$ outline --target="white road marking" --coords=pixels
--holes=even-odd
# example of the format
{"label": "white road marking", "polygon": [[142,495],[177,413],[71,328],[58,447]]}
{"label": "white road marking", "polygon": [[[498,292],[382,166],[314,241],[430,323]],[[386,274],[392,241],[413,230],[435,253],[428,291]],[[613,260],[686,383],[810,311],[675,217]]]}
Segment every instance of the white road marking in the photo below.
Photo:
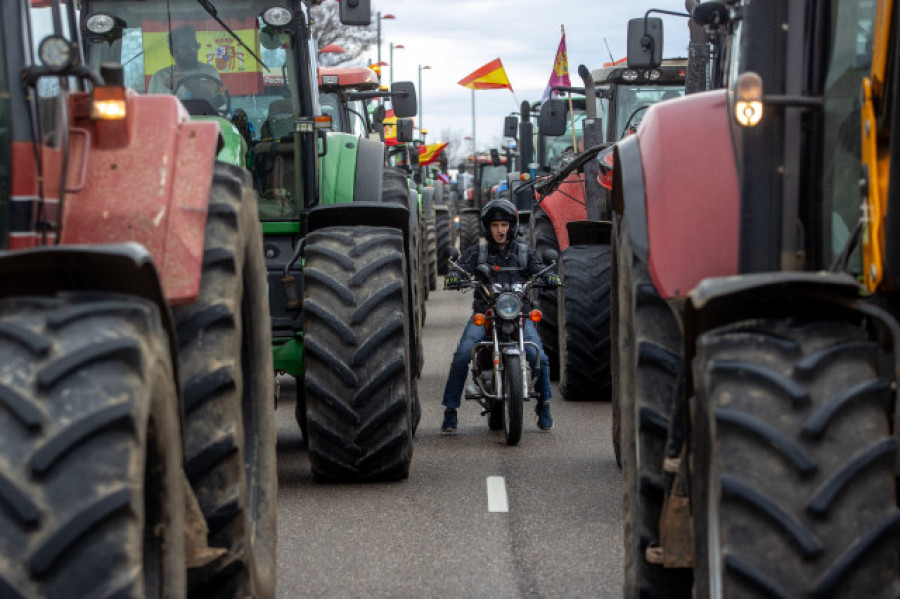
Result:
{"label": "white road marking", "polygon": [[487,483],[488,511],[493,512],[505,513],[509,511],[505,482],[504,478],[500,476],[487,476]]}

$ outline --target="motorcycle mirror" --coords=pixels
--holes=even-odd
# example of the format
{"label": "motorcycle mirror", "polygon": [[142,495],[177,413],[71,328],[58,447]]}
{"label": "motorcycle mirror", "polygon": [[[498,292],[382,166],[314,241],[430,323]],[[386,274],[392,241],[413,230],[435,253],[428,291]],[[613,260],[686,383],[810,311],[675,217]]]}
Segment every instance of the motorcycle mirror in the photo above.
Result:
{"label": "motorcycle mirror", "polygon": [[458,260],[460,256],[460,252],[455,246],[451,246],[446,252],[447,257],[454,262]]}

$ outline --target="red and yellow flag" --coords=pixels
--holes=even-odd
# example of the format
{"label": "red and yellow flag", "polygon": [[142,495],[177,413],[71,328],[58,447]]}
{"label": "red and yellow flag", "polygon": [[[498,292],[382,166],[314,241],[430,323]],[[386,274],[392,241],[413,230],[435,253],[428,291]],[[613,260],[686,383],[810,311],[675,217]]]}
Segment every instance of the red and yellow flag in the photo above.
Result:
{"label": "red and yellow flag", "polygon": [[423,145],[425,144],[419,146],[419,165],[422,166],[430,164],[436,161],[439,157],[444,149],[450,142],[446,142],[442,143]]}
{"label": "red and yellow flag", "polygon": [[513,90],[499,57],[481,67],[469,75],[458,81],[459,85],[475,90],[494,89],[501,89],[505,88]]}

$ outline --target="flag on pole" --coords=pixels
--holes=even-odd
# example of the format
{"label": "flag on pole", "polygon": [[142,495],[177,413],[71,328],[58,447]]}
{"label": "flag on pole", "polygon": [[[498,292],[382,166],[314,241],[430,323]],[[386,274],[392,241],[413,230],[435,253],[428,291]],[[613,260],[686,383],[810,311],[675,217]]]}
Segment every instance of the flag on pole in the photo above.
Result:
{"label": "flag on pole", "polygon": [[430,164],[437,160],[445,147],[450,143],[449,142],[442,143],[423,145],[425,144],[419,146],[419,165],[422,166]]}
{"label": "flag on pole", "polygon": [[568,67],[565,33],[563,28],[561,40],[555,58],[552,72],[542,97],[542,102],[546,102],[553,94],[559,94],[559,92],[552,92],[551,88],[555,86],[571,86]]}
{"label": "flag on pole", "polygon": [[460,85],[474,90],[497,89],[501,89],[505,88],[513,90],[502,64],[501,60],[498,58],[481,67],[457,82]]}

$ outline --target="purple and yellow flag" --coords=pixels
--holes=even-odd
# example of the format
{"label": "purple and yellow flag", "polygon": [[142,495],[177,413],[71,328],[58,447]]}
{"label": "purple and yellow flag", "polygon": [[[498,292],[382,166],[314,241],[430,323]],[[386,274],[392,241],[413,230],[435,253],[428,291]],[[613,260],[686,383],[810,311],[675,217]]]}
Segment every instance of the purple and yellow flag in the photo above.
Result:
{"label": "purple and yellow flag", "polygon": [[558,92],[552,92],[552,87],[557,86],[571,86],[569,75],[566,45],[564,28],[555,58],[552,72],[542,98],[542,102],[546,102],[553,94],[558,94]]}

